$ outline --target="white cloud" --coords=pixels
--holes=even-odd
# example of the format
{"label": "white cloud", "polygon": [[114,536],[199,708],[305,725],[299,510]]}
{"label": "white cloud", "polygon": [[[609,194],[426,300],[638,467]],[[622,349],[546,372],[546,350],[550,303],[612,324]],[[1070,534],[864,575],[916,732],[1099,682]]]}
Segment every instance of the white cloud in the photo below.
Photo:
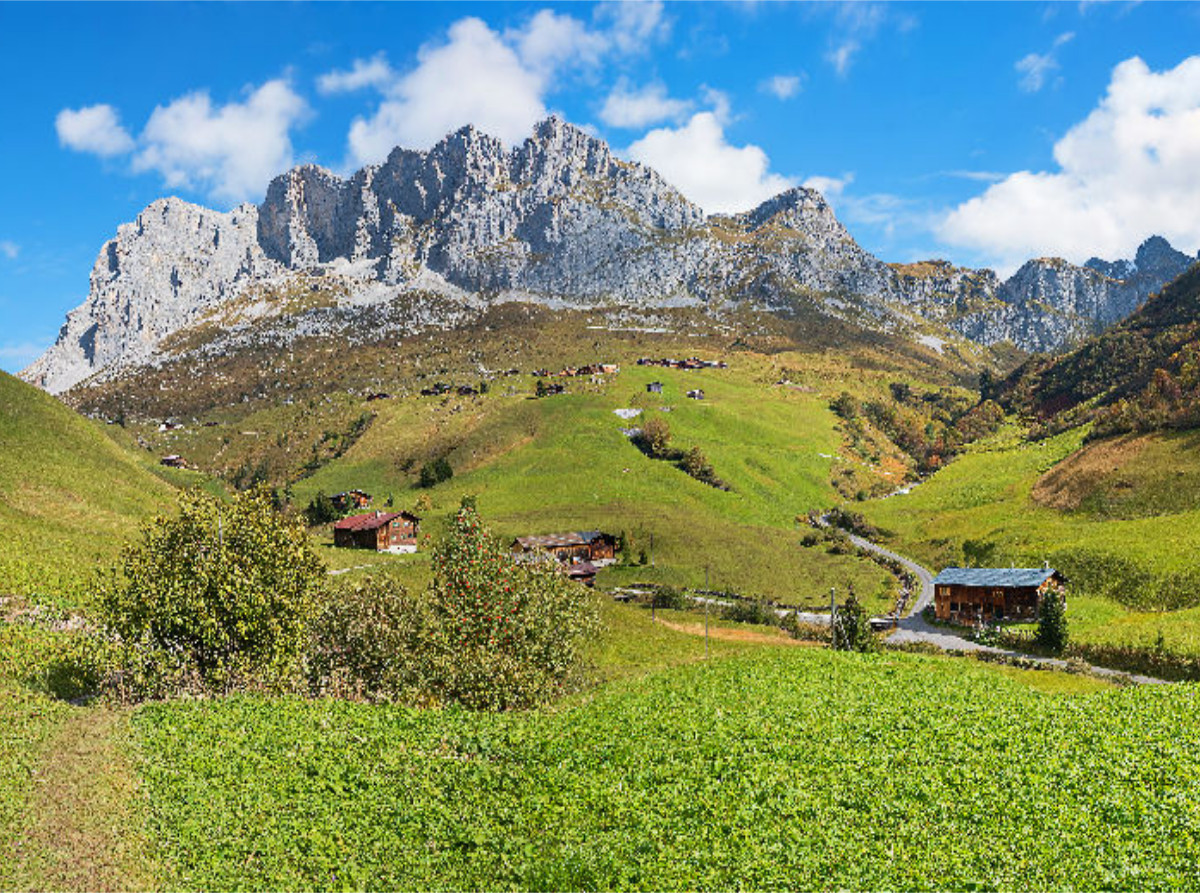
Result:
{"label": "white cloud", "polygon": [[806,188],[813,189],[819,192],[827,199],[831,201],[841,196],[846,187],[854,181],[854,175],[851,171],[841,177],[813,176],[806,179],[801,185]]}
{"label": "white cloud", "polygon": [[261,194],[270,178],[292,166],[293,152],[289,130],[309,115],[307,103],[283,80],[272,80],[248,92],[244,102],[215,106],[206,91],[197,91],[155,108],[139,138],[139,149],[132,164],[135,171],[157,170],[169,187],[201,190],[220,200],[239,201]]}
{"label": "white cloud", "polygon": [[[464,18],[451,25],[444,40],[421,46],[415,67],[386,81],[371,82],[385,97],[372,114],[354,119],[348,135],[350,166],[380,161],[397,145],[425,148],[468,122],[510,144],[521,141],[547,113],[545,97],[561,84],[564,74],[571,71],[590,72],[611,55],[642,53],[670,31],[661,2],[604,4],[596,9],[591,23],[551,10],[541,10],[520,27],[498,33],[478,18]],[[619,108],[616,104],[611,111],[617,118],[651,114],[651,106]]]}
{"label": "white cloud", "polygon": [[120,123],[118,113],[111,105],[99,104],[74,110],[62,109],[55,118],[55,125],[60,144],[76,151],[93,153],[105,157],[120,155],[129,152],[134,146],[133,140]]}
{"label": "white cloud", "polygon": [[1129,257],[1142,239],[1158,233],[1185,250],[1194,251],[1200,241],[1200,95],[1200,56],[1191,56],[1169,71],[1153,72],[1139,57],[1128,59],[1115,67],[1105,96],[1087,118],[1070,129],[1054,146],[1055,171],[1014,173],[953,210],[936,229],[940,237],[949,244],[976,249],[1002,268],[1010,268],[1030,256],[1055,254],[1079,263],[1094,255],[1111,258]]}
{"label": "white cloud", "polygon": [[858,40],[848,39],[842,42],[836,47],[827,52],[825,57],[833,66],[839,76],[845,76],[850,69],[854,54],[862,47]]}
{"label": "white cloud", "polygon": [[544,77],[550,76],[561,68],[591,68],[598,64],[611,45],[609,35],[590,29],[580,20],[548,10],[541,10],[522,28],[507,32],[505,37],[515,48],[523,63],[533,71]]}
{"label": "white cloud", "polygon": [[769,158],[760,147],[750,144],[740,147],[727,143],[722,122],[715,111],[695,113],[681,128],[663,128],[652,130],[626,150],[630,157],[655,169],[688,198],[710,213],[727,213],[747,210],[793,185],[793,181],[770,171]]}
{"label": "white cloud", "polygon": [[318,92],[326,95],[356,91],[367,87],[380,88],[391,82],[396,77],[382,52],[369,59],[355,59],[349,71],[333,71],[319,77],[317,81]]}
{"label": "white cloud", "polygon": [[418,53],[419,65],[388,87],[387,97],[372,116],[357,118],[350,127],[349,144],[352,159],[357,165],[381,161],[396,144],[425,149],[450,132],[468,123],[511,144],[527,136],[533,124],[547,114],[542,99],[544,80],[523,64],[517,53],[482,21],[471,17],[452,24],[445,43],[423,46]]}
{"label": "white cloud", "polygon": [[1018,85],[1023,92],[1038,92],[1044,87],[1050,75],[1060,67],[1055,52],[1061,47],[1072,40],[1075,36],[1073,32],[1065,32],[1056,38],[1050,51],[1044,54],[1030,53],[1020,59],[1014,64],[1014,68],[1021,76]]}
{"label": "white cloud", "polygon": [[15,260],[18,256],[20,252],[20,246],[14,242],[7,240],[2,240],[0,243],[0,254],[10,260]]}
{"label": "white cloud", "polygon": [[600,119],[610,126],[624,128],[640,128],[666,121],[677,121],[689,112],[692,102],[670,98],[664,85],[660,82],[648,84],[639,90],[631,89],[628,83],[622,79],[611,91],[599,113]]}
{"label": "white cloud", "polygon": [[801,87],[801,77],[797,75],[776,75],[760,82],[759,87],[760,92],[768,93],[780,100],[786,100],[798,94]]}

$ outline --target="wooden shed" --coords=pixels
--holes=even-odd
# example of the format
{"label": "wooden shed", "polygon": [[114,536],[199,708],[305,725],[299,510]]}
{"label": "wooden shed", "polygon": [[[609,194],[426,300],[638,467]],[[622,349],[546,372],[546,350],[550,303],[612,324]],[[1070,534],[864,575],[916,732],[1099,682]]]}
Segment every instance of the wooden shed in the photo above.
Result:
{"label": "wooden shed", "polygon": [[936,615],[939,620],[966,623],[1033,620],[1037,618],[1043,595],[1048,591],[1062,591],[1066,582],[1065,577],[1054,568],[963,568],[954,567],[944,569],[934,578]]}
{"label": "wooden shed", "polygon": [[554,555],[560,561],[566,563],[589,562],[599,566],[612,563],[615,559],[617,541],[615,536],[598,531],[573,532],[536,536],[517,537],[512,544],[512,552],[518,556],[544,552]]}
{"label": "wooden shed", "polygon": [[411,553],[416,551],[419,533],[419,517],[407,512],[375,512],[350,516],[334,523],[334,539],[336,547],[369,549],[397,553]]}
{"label": "wooden shed", "polygon": [[341,513],[352,509],[369,507],[373,497],[364,491],[353,489],[334,494],[330,499],[335,508]]}

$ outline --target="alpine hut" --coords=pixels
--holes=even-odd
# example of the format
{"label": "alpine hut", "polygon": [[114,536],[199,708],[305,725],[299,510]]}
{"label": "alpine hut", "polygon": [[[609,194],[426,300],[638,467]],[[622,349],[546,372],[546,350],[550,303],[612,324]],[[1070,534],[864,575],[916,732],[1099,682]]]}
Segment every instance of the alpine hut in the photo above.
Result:
{"label": "alpine hut", "polygon": [[970,568],[950,567],[943,570],[933,579],[936,617],[943,621],[978,623],[985,621],[1024,621],[1036,619],[1046,591],[1062,592],[1066,583],[1065,577],[1055,569],[1046,566],[1042,568]]}

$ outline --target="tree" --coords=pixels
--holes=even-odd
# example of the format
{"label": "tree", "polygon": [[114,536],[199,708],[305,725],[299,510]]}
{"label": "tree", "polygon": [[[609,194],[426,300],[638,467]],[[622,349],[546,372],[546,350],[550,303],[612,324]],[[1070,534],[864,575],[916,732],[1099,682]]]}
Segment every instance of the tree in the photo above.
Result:
{"label": "tree", "polygon": [[330,498],[323,491],[319,491],[309,503],[304,512],[305,519],[310,526],[317,526],[338,520],[340,515]]}
{"label": "tree", "polygon": [[446,456],[424,464],[419,472],[419,486],[423,488],[430,488],[453,477],[453,470]]}
{"label": "tree", "polygon": [[1039,612],[1035,643],[1055,654],[1061,653],[1066,647],[1069,637],[1065,594],[1057,590],[1049,590],[1043,595]]}
{"label": "tree", "polygon": [[669,455],[671,434],[668,423],[663,418],[655,417],[647,420],[642,429],[641,441],[647,454],[653,458],[665,458]]}
{"label": "tree", "polygon": [[260,487],[227,503],[198,489],[180,494],[178,518],[158,518],[143,528],[141,541],[126,549],[119,564],[102,583],[99,602],[102,619],[126,643],[180,661],[197,673],[206,686],[218,688],[250,680],[269,682],[284,679],[295,668],[303,648],[314,599],[325,578],[325,569],[302,526],[279,515],[271,506],[269,492]]}
{"label": "tree", "polygon": [[493,538],[472,506],[464,505],[455,516],[448,534],[433,554],[433,578],[427,599],[436,643],[425,671],[429,689],[439,700],[458,702],[470,707],[497,710],[528,707],[545,702],[581,684],[585,667],[585,644],[599,624],[595,597],[563,576],[556,560],[519,565],[499,541]]}
{"label": "tree", "polygon": [[837,609],[836,621],[833,630],[833,646],[839,650],[858,651],[862,652],[875,650],[876,640],[870,628],[869,618],[865,609],[858,601],[851,586],[848,596],[844,604]]}

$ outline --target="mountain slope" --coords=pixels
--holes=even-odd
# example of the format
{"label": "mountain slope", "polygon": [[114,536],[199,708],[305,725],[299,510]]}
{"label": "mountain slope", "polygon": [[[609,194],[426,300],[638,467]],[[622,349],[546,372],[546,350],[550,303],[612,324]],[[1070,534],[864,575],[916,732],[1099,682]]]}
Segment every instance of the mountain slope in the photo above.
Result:
{"label": "mountain slope", "polygon": [[1036,416],[1057,430],[1095,420],[1097,434],[1152,430],[1165,427],[1190,428],[1200,424],[1200,264],[1170,283],[1128,319],[1063,356],[1030,360],[1010,376],[1000,388],[1000,399],[1010,407]]}
{"label": "mountain slope", "polygon": [[99,562],[111,559],[141,520],[169,505],[173,488],[98,428],[45,393],[0,372],[0,543],[0,593],[55,589],[74,589],[87,579]]}

